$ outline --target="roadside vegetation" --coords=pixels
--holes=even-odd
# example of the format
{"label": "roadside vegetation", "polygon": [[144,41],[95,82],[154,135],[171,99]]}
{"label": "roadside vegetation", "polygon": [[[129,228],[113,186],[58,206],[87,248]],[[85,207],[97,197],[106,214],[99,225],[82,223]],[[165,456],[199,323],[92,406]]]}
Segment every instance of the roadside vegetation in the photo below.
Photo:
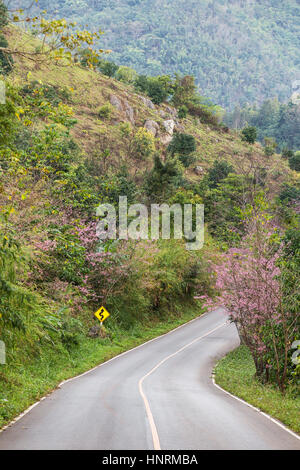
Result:
{"label": "roadside vegetation", "polygon": [[241,346],[229,354],[224,358],[220,360],[215,369],[215,379],[217,384],[234,395],[239,397],[263,411],[267,413],[274,418],[277,419],[294,431],[300,433],[299,413],[300,405],[300,397],[296,387],[291,387],[283,397],[277,387],[271,384],[263,384],[255,375],[255,365],[252,357],[246,346]]}

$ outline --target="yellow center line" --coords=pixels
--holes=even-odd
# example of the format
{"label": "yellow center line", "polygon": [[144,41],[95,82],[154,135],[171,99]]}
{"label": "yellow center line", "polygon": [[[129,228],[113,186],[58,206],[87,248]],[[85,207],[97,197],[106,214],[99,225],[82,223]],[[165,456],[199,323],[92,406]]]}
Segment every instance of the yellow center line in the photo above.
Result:
{"label": "yellow center line", "polygon": [[161,361],[139,380],[138,387],[139,385],[139,391],[143,399],[146,411],[150,426],[153,442],[154,450],[161,450],[160,442],[157,430],[151,409],[147,398],[144,392],[142,387],[144,380],[148,377],[155,371],[163,364],[167,361],[193,344],[209,335],[228,324],[230,323],[227,321],[210,331],[203,335],[198,337],[175,352],[170,355],[166,357]]}

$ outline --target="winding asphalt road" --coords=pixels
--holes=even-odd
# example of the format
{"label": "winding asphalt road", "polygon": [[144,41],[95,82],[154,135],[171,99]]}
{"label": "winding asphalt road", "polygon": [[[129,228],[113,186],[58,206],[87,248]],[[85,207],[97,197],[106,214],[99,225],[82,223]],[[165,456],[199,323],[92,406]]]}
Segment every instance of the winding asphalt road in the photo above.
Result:
{"label": "winding asphalt road", "polygon": [[227,321],[225,312],[218,309],[114,359],[73,380],[68,381],[0,434],[0,449],[101,449],[110,450],[165,449],[169,450],[182,449],[198,450],[211,449],[300,449],[300,439],[265,416],[217,388],[212,382],[211,373],[216,360],[240,344],[235,326]]}

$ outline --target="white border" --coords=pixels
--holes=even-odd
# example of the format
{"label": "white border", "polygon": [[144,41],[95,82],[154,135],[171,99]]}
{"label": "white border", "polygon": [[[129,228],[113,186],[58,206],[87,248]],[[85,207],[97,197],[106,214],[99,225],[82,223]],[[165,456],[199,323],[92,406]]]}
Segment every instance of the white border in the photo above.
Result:
{"label": "white border", "polygon": [[215,374],[216,373],[212,372],[212,379],[213,385],[224,393],[237,400],[247,406],[258,412],[268,419],[270,420],[299,440],[300,440],[300,436],[291,430],[278,420],[272,417],[266,413],[260,410],[260,409],[238,397],[225,390],[215,382]]}

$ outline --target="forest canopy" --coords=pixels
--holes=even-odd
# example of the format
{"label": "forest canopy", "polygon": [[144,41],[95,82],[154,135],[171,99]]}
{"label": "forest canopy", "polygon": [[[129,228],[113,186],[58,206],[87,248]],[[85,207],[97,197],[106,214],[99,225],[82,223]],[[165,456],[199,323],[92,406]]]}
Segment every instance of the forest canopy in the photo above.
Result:
{"label": "forest canopy", "polygon": [[[200,0],[185,0],[184,7],[180,0],[39,0],[38,5],[34,2],[33,13],[38,9],[48,11],[49,17],[53,18],[64,17],[68,20],[76,21],[82,26],[95,30],[100,27],[106,32],[101,41],[101,46],[112,50],[111,61],[134,68],[139,74],[156,75],[170,74],[177,72],[183,75],[194,75],[202,93],[218,104],[228,109],[233,109],[236,104],[243,105],[248,102],[259,102],[277,96],[280,101],[287,101],[292,93],[292,83],[299,77],[299,23],[300,6],[298,0],[246,0]],[[25,8],[26,3],[31,4],[31,0],[11,0],[10,6]]]}

